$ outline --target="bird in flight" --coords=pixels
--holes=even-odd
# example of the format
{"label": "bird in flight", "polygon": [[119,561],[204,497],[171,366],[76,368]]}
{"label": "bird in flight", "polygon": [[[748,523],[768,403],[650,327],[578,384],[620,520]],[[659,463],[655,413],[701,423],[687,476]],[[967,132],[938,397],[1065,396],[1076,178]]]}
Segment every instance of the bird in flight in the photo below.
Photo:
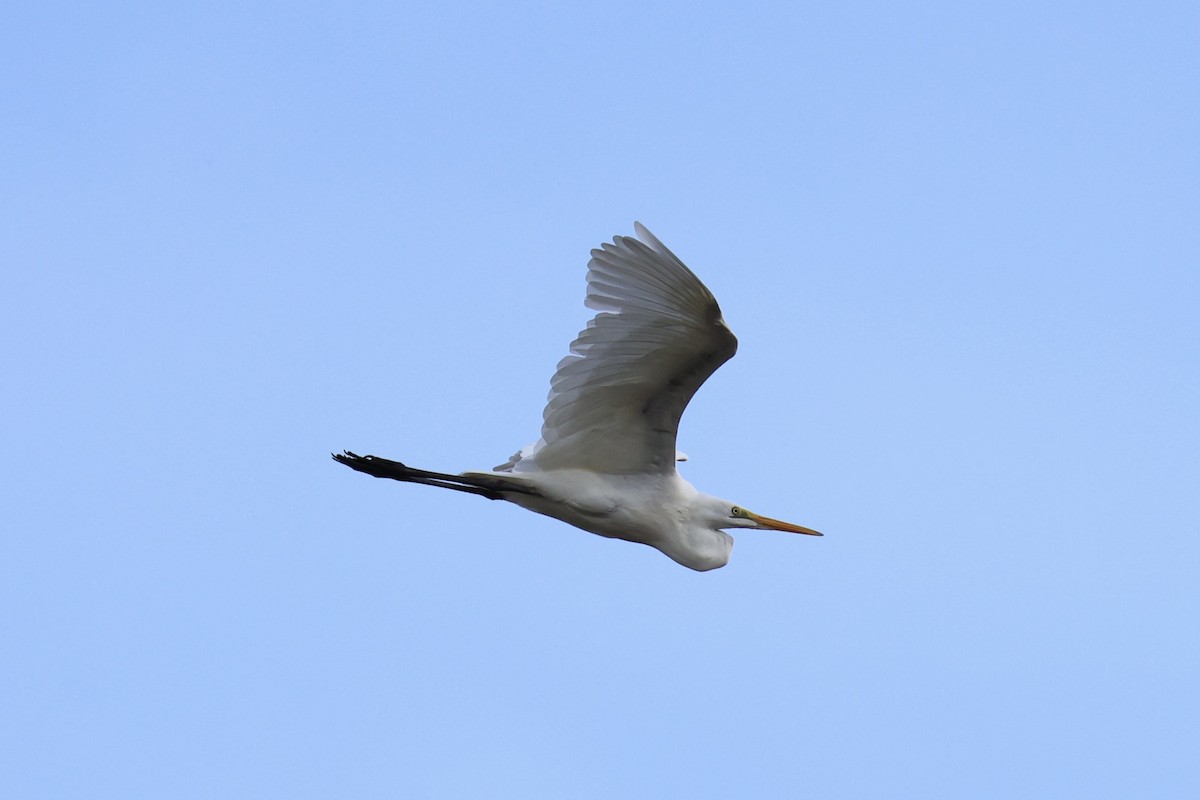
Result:
{"label": "bird in flight", "polygon": [[586,306],[597,312],[556,367],[543,417],[541,438],[492,470],[447,474],[412,468],[396,461],[344,451],[333,459],[367,475],[454,490],[509,502],[602,536],[650,545],[682,565],[702,572],[727,565],[734,541],[724,528],[764,529],[820,536],[816,530],[759,515],[729,501],[701,493],[677,473],[676,462],[687,458],[676,450],[677,429],[684,409],[702,383],[736,352],[737,342],[712,294],[690,270],[640,223],[635,223],[636,238],[621,235],[593,250],[588,264]]}

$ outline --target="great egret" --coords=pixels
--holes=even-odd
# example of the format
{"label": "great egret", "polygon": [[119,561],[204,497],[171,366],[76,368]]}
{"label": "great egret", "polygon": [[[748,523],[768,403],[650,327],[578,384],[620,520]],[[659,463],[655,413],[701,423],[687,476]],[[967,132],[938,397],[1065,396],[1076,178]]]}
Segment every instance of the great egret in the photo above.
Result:
{"label": "great egret", "polygon": [[588,265],[586,306],[598,312],[575,340],[553,376],[540,439],[492,470],[455,475],[419,470],[391,460],[346,452],[332,456],[340,463],[372,476],[445,488],[509,502],[600,535],[650,545],[686,567],[703,572],[727,565],[734,541],[724,528],[767,529],[819,536],[818,531],[755,514],[734,503],[698,492],[678,474],[674,462],[687,459],[676,450],[677,429],[683,410],[703,382],[736,352],[737,340],[725,322],[715,298],[697,277],[640,223],[635,223],[637,238],[620,236],[592,251]]}

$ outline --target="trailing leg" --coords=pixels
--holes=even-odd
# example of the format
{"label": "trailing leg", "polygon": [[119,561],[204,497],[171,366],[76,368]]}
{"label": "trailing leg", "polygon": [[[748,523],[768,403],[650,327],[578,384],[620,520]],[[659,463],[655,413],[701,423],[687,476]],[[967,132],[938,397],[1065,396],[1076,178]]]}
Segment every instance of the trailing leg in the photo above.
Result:
{"label": "trailing leg", "polygon": [[529,488],[515,485],[508,485],[501,481],[478,477],[468,477],[415,469],[401,463],[371,455],[361,456],[345,450],[343,454],[331,454],[334,460],[355,470],[375,477],[433,486],[482,496],[495,500],[505,499],[501,491],[516,491],[524,493],[532,493]]}

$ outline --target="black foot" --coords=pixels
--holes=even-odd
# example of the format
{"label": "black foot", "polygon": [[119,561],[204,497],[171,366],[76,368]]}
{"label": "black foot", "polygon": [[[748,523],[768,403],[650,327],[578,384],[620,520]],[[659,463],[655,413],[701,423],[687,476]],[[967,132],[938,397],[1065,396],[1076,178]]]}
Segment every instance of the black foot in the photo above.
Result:
{"label": "black foot", "polygon": [[399,480],[407,480],[411,479],[413,471],[402,463],[370,455],[366,456],[361,456],[349,451],[343,451],[343,454],[331,454],[334,460],[353,469],[378,478],[389,478]]}

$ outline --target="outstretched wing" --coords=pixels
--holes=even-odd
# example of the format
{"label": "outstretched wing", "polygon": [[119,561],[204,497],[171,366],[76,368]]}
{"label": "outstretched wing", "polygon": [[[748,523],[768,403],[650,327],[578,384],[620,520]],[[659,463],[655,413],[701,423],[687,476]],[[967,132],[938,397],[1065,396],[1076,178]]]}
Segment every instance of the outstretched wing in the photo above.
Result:
{"label": "outstretched wing", "polygon": [[552,378],[540,442],[517,454],[497,471],[576,468],[611,474],[666,473],[674,469],[677,427],[685,407],[705,380],[736,352],[737,340],[724,321],[715,298],[699,279],[640,223],[635,223],[637,238],[621,236],[593,251],[588,267],[586,305],[598,312],[576,339]]}

